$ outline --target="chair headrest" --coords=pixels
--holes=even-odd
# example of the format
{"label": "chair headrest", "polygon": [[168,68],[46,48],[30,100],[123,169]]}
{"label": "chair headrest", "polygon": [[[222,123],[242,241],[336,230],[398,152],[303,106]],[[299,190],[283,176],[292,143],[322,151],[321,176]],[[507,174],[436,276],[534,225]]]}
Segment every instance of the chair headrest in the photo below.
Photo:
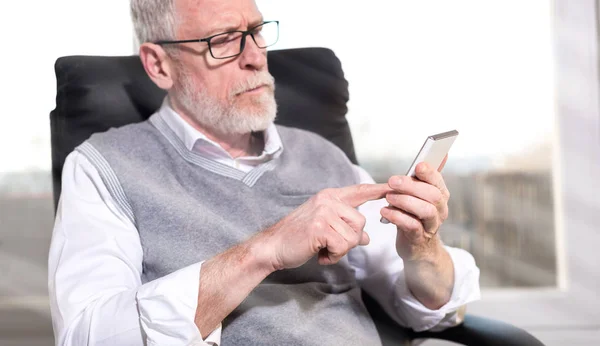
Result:
{"label": "chair headrest", "polygon": [[[152,82],[144,71],[138,56],[109,57],[99,56],[70,56],[57,59],[55,66],[57,85],[56,108],[50,113],[54,188],[55,202],[59,196],[62,167],[67,155],[77,146],[94,133],[145,120],[160,107],[165,93]],[[331,50],[323,48],[303,48],[271,51],[268,55],[269,70],[277,82],[275,95],[278,106],[277,124],[311,130],[330,140],[344,151],[353,163],[357,163],[349,127],[346,119],[348,95],[348,86],[339,60]]]}

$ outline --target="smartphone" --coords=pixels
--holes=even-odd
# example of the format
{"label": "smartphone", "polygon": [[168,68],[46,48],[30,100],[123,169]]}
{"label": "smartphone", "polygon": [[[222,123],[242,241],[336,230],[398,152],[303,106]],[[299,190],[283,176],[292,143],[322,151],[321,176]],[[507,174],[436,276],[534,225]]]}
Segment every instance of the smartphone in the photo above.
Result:
{"label": "smartphone", "polygon": [[[413,161],[405,176],[415,177],[416,166],[422,162],[427,162],[432,167],[438,169],[444,158],[448,153],[458,134],[458,131],[452,130],[427,137],[423,145]],[[380,221],[385,224],[389,223],[389,221],[382,217]]]}

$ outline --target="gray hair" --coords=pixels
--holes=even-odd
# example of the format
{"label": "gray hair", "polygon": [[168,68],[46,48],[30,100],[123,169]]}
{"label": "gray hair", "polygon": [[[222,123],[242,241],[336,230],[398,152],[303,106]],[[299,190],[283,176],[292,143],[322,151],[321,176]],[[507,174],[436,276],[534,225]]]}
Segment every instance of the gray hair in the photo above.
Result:
{"label": "gray hair", "polygon": [[175,10],[175,0],[131,0],[130,5],[132,19],[137,38],[139,43],[151,42],[159,40],[175,40],[175,34],[176,15]]}

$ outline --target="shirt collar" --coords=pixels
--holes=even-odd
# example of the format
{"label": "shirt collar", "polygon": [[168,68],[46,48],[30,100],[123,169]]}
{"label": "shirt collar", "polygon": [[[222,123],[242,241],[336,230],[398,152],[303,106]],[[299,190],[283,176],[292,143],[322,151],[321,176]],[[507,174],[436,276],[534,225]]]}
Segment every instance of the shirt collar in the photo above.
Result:
{"label": "shirt collar", "polygon": [[[191,151],[202,151],[202,148],[207,148],[214,152],[214,149],[220,149],[224,155],[229,156],[229,154],[217,143],[208,138],[201,132],[193,127],[178,114],[171,106],[166,96],[161,107],[157,113],[175,134],[184,144],[187,149]],[[264,143],[265,144],[262,155],[266,155],[273,156],[283,149],[282,143],[276,127],[273,123],[263,132]]]}

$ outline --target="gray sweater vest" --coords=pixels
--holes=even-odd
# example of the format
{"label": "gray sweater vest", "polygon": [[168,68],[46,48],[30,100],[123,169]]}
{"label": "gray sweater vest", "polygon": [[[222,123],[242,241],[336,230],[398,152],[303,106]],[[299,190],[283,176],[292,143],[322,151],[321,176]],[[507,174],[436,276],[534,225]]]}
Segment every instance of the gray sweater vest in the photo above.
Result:
{"label": "gray sweater vest", "polygon": [[[243,241],[274,224],[317,192],[327,187],[343,187],[357,182],[350,162],[338,148],[321,137],[305,131],[278,126],[284,149],[278,158],[258,166],[248,173],[209,160],[187,149],[160,117],[155,115],[145,122],[126,126],[93,136],[78,148],[98,170],[103,181],[121,209],[137,227],[143,250],[143,282],[154,280],[186,266],[205,260]],[[256,288],[242,304],[223,321],[222,345],[380,345],[379,336],[361,298],[359,288],[346,258],[336,265],[320,267],[314,258],[301,267],[273,273]]]}

